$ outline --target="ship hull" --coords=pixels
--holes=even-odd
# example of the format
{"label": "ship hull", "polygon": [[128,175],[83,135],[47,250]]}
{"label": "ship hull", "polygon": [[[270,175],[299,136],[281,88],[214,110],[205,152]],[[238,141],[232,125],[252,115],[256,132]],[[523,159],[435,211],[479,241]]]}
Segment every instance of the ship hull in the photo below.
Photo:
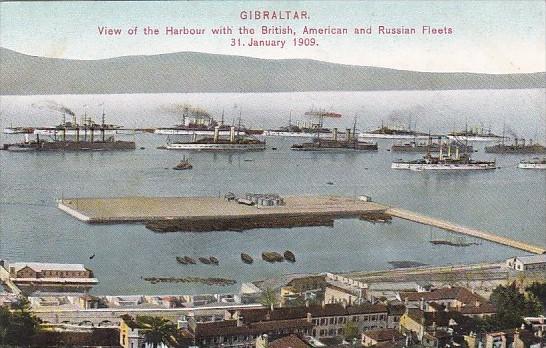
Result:
{"label": "ship hull", "polygon": [[[47,129],[43,128],[41,129],[39,128],[34,130],[33,134],[38,135],[51,136],[55,136],[59,137],[64,135],[69,136],[77,136],[78,132],[74,129],[68,129],[65,131],[61,129]],[[94,137],[102,136],[103,132],[102,130],[98,129],[92,131],[89,129],[85,130],[80,128],[79,135],[82,139],[85,135],[90,137],[92,132]],[[111,129],[105,129],[104,134],[108,136],[117,134],[117,130]]]}
{"label": "ship hull", "polygon": [[13,128],[4,128],[3,131],[4,134],[32,134],[33,130],[31,129]]}
{"label": "ship hull", "polygon": [[517,147],[507,146],[504,147],[500,146],[490,146],[492,147],[485,146],[485,153],[508,154],[542,154],[546,153],[546,147],[540,146],[521,146]]}
{"label": "ship hull", "polygon": [[393,162],[391,166],[392,169],[405,170],[421,171],[426,170],[445,171],[462,170],[468,171],[469,170],[491,170],[496,169],[496,165],[493,163],[480,163],[458,164],[446,164],[424,163]]}
{"label": "ship hull", "polygon": [[[267,130],[263,132],[263,135],[268,136],[292,137],[311,138],[316,137],[318,133],[298,132],[287,132],[281,131]],[[320,133],[320,136],[328,136],[332,133]]]}
{"label": "ship hull", "polygon": [[400,134],[389,134],[369,133],[360,133],[358,138],[365,138],[386,139],[426,139],[430,136],[426,135],[422,135]]}
{"label": "ship hull", "polygon": [[[154,134],[167,135],[206,135],[210,136],[214,135],[214,130],[197,130],[185,129],[163,128],[155,129]],[[220,130],[218,135],[229,135],[231,130]],[[246,133],[243,131],[239,131],[242,135]]]}
{"label": "ship hull", "polygon": [[447,135],[448,139],[453,140],[461,141],[480,142],[492,142],[502,140],[502,137],[497,137],[493,136],[489,137],[485,136],[463,136]]}
{"label": "ship hull", "polygon": [[546,163],[519,163],[518,166],[518,168],[523,169],[542,169],[542,170],[546,169]]}
{"label": "ship hull", "polygon": [[57,142],[47,142],[24,144],[18,144],[8,145],[6,149],[9,151],[19,152],[36,151],[109,151],[130,150],[134,150],[136,147],[134,142],[126,141],[104,142],[89,142],[85,141],[77,142],[70,141],[70,142],[59,141]]}
{"label": "ship hull", "polygon": [[265,150],[265,143],[261,144],[218,144],[214,143],[208,144],[182,143],[173,143],[166,145],[165,149],[172,150],[202,151],[261,151]]}

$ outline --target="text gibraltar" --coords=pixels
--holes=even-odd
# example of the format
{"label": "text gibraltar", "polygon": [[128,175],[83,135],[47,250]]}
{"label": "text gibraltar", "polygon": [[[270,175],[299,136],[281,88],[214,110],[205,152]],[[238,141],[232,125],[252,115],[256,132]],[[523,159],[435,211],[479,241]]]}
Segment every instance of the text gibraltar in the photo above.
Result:
{"label": "text gibraltar", "polygon": [[311,18],[306,10],[245,10],[240,12],[240,19],[245,20],[307,20]]}

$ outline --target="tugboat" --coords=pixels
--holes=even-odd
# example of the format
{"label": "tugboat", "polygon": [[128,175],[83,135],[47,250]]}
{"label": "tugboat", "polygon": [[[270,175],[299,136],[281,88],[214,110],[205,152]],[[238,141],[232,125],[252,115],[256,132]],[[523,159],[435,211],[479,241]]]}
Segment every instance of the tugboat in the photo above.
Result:
{"label": "tugboat", "polygon": [[546,157],[545,157],[541,159],[537,158],[534,158],[530,160],[523,160],[518,164],[518,168],[523,169],[546,169]]}
{"label": "tugboat", "polygon": [[253,262],[253,258],[249,255],[245,253],[241,253],[241,259],[244,263],[248,264],[252,264]]}
{"label": "tugboat", "polygon": [[294,253],[289,250],[286,250],[283,255],[285,260],[287,260],[289,262],[294,263],[296,261]]}
{"label": "tugboat", "polygon": [[193,168],[192,164],[189,161],[189,159],[186,159],[185,155],[182,160],[174,167],[172,168],[175,170],[188,170]]}

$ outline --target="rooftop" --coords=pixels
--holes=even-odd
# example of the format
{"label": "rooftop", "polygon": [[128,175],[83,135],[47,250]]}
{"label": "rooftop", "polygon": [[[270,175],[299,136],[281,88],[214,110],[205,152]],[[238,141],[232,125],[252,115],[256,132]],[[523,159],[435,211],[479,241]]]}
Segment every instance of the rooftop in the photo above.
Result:
{"label": "rooftop", "polygon": [[403,339],[405,337],[399,332],[395,329],[376,329],[378,330],[373,330],[365,331],[362,336],[366,336],[378,342],[390,341]]}
{"label": "rooftop", "polygon": [[433,290],[429,292],[404,292],[400,293],[400,297],[402,301],[406,300],[411,301],[419,301],[422,299],[427,302],[431,301],[452,300],[457,300],[465,304],[475,304],[476,302],[483,303],[487,302],[484,298],[477,294],[463,287],[452,287],[448,288],[442,288]]}
{"label": "rooftop", "polygon": [[16,272],[26,267],[30,268],[37,272],[40,272],[45,270],[52,271],[88,271],[83,264],[69,264],[49,263],[27,262],[17,262],[15,263],[10,263],[8,268],[14,268]]}
{"label": "rooftop", "polygon": [[241,310],[240,314],[245,322],[253,322],[279,320],[289,319],[306,318],[308,312],[315,318],[322,317],[339,316],[380,313],[387,313],[387,308],[385,305],[377,304],[367,304],[348,306],[344,306],[340,304],[325,304],[324,306],[320,305],[315,305],[296,307],[291,307],[275,308],[272,312],[269,308],[246,309]]}
{"label": "rooftop", "polygon": [[541,255],[523,256],[514,257],[523,263],[524,264],[529,264],[546,263],[546,254],[539,254]]}

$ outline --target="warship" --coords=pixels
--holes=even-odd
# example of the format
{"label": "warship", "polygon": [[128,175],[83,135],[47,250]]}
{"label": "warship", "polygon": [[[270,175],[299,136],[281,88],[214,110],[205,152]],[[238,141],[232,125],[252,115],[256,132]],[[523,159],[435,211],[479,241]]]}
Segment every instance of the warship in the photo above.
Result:
{"label": "warship", "polygon": [[228,139],[220,137],[220,127],[216,126],[212,137],[205,137],[198,139],[196,134],[193,135],[193,139],[189,141],[168,142],[164,149],[171,150],[209,151],[264,151],[266,146],[265,141],[261,141],[251,136],[246,135],[236,134],[235,127],[230,127],[229,137]]}
{"label": "warship", "polygon": [[485,147],[485,153],[508,154],[542,154],[546,153],[546,147],[542,145],[537,143],[533,143],[531,139],[527,144],[525,139],[521,139],[515,138],[513,144],[505,144],[504,140],[501,143],[490,146]]}

